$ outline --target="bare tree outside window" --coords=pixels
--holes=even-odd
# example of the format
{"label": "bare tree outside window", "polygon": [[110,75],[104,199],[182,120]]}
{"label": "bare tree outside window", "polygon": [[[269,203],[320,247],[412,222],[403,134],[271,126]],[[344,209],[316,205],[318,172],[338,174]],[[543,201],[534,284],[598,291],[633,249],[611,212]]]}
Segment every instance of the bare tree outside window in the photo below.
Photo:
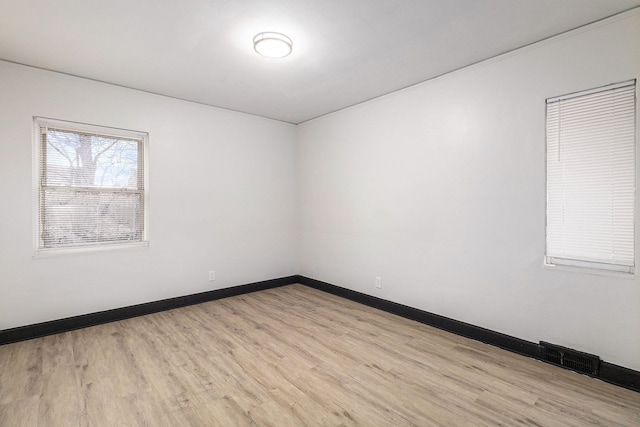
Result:
{"label": "bare tree outside window", "polygon": [[40,202],[39,247],[43,249],[116,243],[139,242],[144,240],[144,140],[140,138],[124,137],[66,129],[62,126],[40,126]]}

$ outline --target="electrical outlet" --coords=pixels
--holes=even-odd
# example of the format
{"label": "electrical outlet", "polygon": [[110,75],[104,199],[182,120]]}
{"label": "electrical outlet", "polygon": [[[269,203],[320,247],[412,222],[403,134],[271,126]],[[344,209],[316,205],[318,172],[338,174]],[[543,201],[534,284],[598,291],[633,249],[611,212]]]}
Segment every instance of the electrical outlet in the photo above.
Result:
{"label": "electrical outlet", "polygon": [[375,287],[379,289],[383,288],[382,287],[382,280],[380,276],[377,276],[375,279]]}
{"label": "electrical outlet", "polygon": [[209,271],[209,276],[208,280],[211,281],[215,281],[215,271]]}

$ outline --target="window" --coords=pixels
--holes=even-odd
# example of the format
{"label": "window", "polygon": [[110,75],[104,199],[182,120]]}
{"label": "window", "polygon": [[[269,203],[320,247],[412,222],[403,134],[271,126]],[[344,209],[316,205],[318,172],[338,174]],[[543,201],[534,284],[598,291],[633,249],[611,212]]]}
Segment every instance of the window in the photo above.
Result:
{"label": "window", "polygon": [[635,264],[634,235],[635,173],[635,80],[547,100],[547,203],[546,264],[570,266],[633,273]]}
{"label": "window", "polygon": [[147,243],[146,156],[147,134],[143,133],[41,118],[34,118],[34,171],[37,188],[34,213],[37,217],[33,223],[38,225],[35,232],[36,254],[69,249],[112,248],[118,245],[139,245]]}

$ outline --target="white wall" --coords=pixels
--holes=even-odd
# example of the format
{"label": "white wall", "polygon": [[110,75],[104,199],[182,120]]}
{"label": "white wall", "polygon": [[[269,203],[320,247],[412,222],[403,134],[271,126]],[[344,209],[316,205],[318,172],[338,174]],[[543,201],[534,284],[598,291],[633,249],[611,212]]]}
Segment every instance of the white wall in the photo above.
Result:
{"label": "white wall", "polygon": [[[584,29],[296,127],[281,123],[8,63],[0,62],[0,330],[8,328],[299,273],[321,280],[533,341],[546,340],[600,355],[604,360],[640,371],[640,282],[635,280],[544,269],[545,199],[544,98],[638,77],[640,73],[640,13],[635,11]],[[150,132],[150,248],[32,259],[32,116],[40,116]],[[383,276],[383,290],[374,289],[374,276]],[[209,269],[216,269],[217,281],[206,282]]]}
{"label": "white wall", "polygon": [[[4,62],[0,62],[0,330],[55,319],[247,283],[297,274],[297,218],[295,185],[295,127],[284,123],[186,102]],[[32,116],[40,116],[149,132],[150,247],[146,248],[32,259]],[[208,270],[216,270],[218,280],[208,283]]]}
{"label": "white wall", "polygon": [[[420,85],[304,124],[298,130],[301,246],[300,274],[536,342],[544,340],[600,355],[605,361],[640,370],[640,281],[542,268],[545,248],[545,98],[640,77],[640,11],[636,11],[479,64]],[[374,289],[374,276],[382,276],[383,289]]]}

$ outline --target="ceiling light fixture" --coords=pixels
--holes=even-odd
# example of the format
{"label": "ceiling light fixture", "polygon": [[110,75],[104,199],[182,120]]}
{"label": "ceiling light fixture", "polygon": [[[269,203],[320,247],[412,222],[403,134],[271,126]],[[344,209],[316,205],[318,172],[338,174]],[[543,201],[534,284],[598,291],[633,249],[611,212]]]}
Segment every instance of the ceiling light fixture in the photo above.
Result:
{"label": "ceiling light fixture", "polygon": [[260,55],[271,58],[282,58],[288,56],[292,51],[292,40],[284,34],[273,32],[263,32],[256,35],[253,40],[254,50]]}

